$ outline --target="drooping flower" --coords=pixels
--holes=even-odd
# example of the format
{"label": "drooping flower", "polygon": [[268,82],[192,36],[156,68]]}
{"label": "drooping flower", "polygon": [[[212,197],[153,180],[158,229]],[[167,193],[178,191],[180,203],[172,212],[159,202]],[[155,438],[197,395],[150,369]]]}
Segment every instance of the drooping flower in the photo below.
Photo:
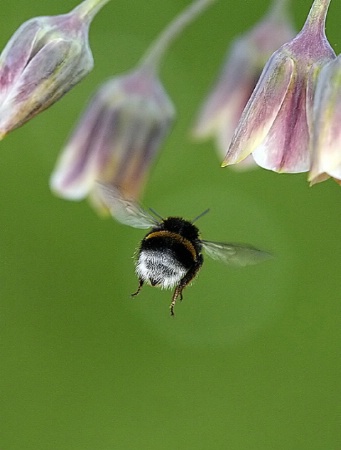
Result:
{"label": "drooping flower", "polygon": [[226,61],[212,90],[201,108],[192,132],[193,136],[197,139],[204,139],[210,137],[215,137],[218,154],[219,158],[223,158],[245,106],[253,91],[267,61],[274,51],[287,41],[294,37],[295,33],[287,14],[287,6],[288,0],[275,0],[266,16],[249,31],[233,41],[227,54]]}
{"label": "drooping flower", "polygon": [[312,125],[312,118],[313,100],[317,76],[323,66],[335,58],[335,54],[330,45],[325,35],[325,20],[330,0],[315,0],[302,30],[293,40],[283,45],[279,50],[274,53],[266,65],[254,91],[243,112],[222,166],[238,163],[252,153],[257,164],[269,170],[292,173],[308,171],[310,166],[310,155],[309,150]]}
{"label": "drooping flower", "polygon": [[58,195],[66,199],[79,200],[88,196],[94,207],[103,212],[104,205],[101,199],[98,181],[117,186],[128,197],[137,199],[141,194],[151,166],[163,141],[169,132],[175,117],[175,110],[158,77],[158,71],[162,57],[176,36],[201,12],[216,0],[196,0],[175,19],[152,45],[135,69],[125,74],[114,77],[99,88],[79,122],[78,126],[61,154],[51,178],[51,189]]}
{"label": "drooping flower", "polygon": [[97,192],[97,180],[118,185],[128,195],[132,198],[137,198],[143,186],[149,167],[174,120],[175,110],[156,74],[148,71],[143,66],[135,71],[113,78],[101,86],[94,96],[79,123],[75,131],[61,155],[56,168],[51,177],[51,188],[58,195],[71,200],[79,200],[90,195],[95,205],[102,206]]}
{"label": "drooping flower", "polygon": [[33,18],[22,24],[12,37],[1,54],[0,61],[0,139],[4,137],[8,132],[19,127],[57,101],[87,74],[93,68],[93,59],[88,40],[88,28],[95,15],[109,0],[85,0],[68,14]]}
{"label": "drooping flower", "polygon": [[337,58],[329,63],[322,69],[318,78],[314,101],[313,118],[314,124],[313,131],[313,135],[311,143],[312,163],[308,179],[313,184],[318,183],[332,177],[341,185],[341,54]]}

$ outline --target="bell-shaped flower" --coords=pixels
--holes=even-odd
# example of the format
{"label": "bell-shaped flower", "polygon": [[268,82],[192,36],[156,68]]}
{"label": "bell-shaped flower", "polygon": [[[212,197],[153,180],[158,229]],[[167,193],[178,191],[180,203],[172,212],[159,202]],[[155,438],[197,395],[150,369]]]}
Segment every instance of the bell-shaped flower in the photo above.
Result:
{"label": "bell-shaped flower", "polygon": [[128,197],[137,199],[141,194],[151,166],[165,138],[169,132],[175,117],[175,110],[171,101],[159,80],[158,73],[161,58],[171,43],[184,27],[189,23],[214,0],[196,0],[169,25],[152,45],[135,70],[125,74],[112,78],[99,88],[89,105],[59,159],[50,181],[51,188],[57,195],[67,199],[78,200],[89,197],[94,207],[103,213],[105,209],[99,190],[99,182],[119,187]]}
{"label": "bell-shaped flower", "polygon": [[293,40],[285,44],[273,54],[264,69],[255,89],[244,110],[224,160],[222,166],[238,163],[252,153],[255,160],[259,166],[275,171],[291,173],[308,171],[310,166],[310,155],[309,151],[312,122],[313,99],[318,73],[324,65],[335,58],[335,54],[328,42],[325,35],[325,20],[330,0],[315,0],[302,30]]}
{"label": "bell-shaped flower", "polygon": [[313,118],[314,122],[313,135],[311,143],[312,163],[308,179],[313,184],[323,181],[330,177],[334,178],[341,185],[341,54],[336,59],[327,64],[321,71],[319,76],[315,93],[314,102]]}
{"label": "bell-shaped flower", "polygon": [[78,126],[61,155],[51,179],[51,188],[57,195],[72,200],[79,200],[90,195],[91,199],[94,203],[99,202],[97,180],[119,186],[131,198],[137,198],[142,188],[150,166],[163,140],[168,133],[173,122],[175,111],[172,103],[155,73],[148,71],[143,66],[137,70],[127,74],[113,78],[101,86],[93,98],[80,121]]}
{"label": "bell-shaped flower", "polygon": [[192,133],[196,139],[204,139],[210,137],[215,137],[218,154],[219,158],[223,158],[229,145],[244,108],[252,93],[267,61],[274,51],[287,41],[294,37],[295,33],[287,14],[287,6],[288,0],[275,0],[266,16],[249,31],[243,35],[238,37],[233,41],[227,54],[225,63],[212,90],[205,101],[196,120]]}
{"label": "bell-shaped flower", "polygon": [[93,68],[93,59],[88,40],[88,31],[91,21],[100,8],[110,0],[85,0],[68,14],[33,18],[22,24],[9,41],[0,56],[0,140],[10,131],[19,127],[36,115],[50,106],[66,93],[87,74]]}

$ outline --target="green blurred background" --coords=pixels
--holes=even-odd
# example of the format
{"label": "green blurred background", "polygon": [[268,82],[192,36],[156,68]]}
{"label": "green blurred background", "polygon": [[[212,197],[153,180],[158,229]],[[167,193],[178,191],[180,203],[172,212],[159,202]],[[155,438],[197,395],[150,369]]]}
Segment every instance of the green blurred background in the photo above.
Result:
{"label": "green blurred background", "polygon": [[[154,37],[189,2],[184,0],[113,0],[100,12],[92,24],[90,38],[96,64],[91,74],[61,101],[1,142],[0,187],[0,305],[0,377],[1,383],[0,450],[219,449],[341,449],[340,347],[341,343],[341,238],[341,187],[330,181],[309,188],[305,175],[279,175],[264,170],[242,173],[220,168],[212,143],[194,144],[189,138],[189,129],[198,108],[219,69],[230,40],[260,19],[269,4],[265,1],[230,2],[221,0],[193,24],[172,48],[162,68],[162,79],[177,108],[178,120],[151,175],[143,201],[164,215],[179,214],[191,219],[209,206],[212,211],[199,224],[205,239],[248,242],[276,253],[276,259],[254,267],[232,270],[208,259],[194,285],[187,289],[174,319],[169,317],[170,292],[146,287],[135,300],[128,296],[138,287],[131,256],[144,232],[98,218],[86,202],[74,203],[55,198],[49,191],[48,180],[58,154],[92,91],[107,77],[131,69]],[[36,1],[1,2],[1,48],[21,22],[33,16],[58,14],[72,9],[74,1]],[[340,6],[332,1],[327,24],[328,37],[336,52],[340,52]],[[296,28],[302,25],[312,2],[303,0],[292,7]]]}

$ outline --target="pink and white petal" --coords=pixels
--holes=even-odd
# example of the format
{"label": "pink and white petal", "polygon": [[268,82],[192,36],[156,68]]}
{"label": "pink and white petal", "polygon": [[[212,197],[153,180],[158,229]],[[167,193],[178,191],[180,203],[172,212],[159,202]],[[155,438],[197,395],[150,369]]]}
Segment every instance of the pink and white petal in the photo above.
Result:
{"label": "pink and white petal", "polygon": [[[13,86],[5,100],[0,107],[0,131],[4,134],[22,125],[38,113],[51,105],[55,100],[55,92],[59,89],[61,72],[65,63],[70,57],[70,52],[73,46],[72,42],[61,39],[57,39],[46,44],[43,48],[25,68],[21,76]],[[61,86],[67,86],[62,81]]]}
{"label": "pink and white petal", "polygon": [[312,165],[308,179],[313,184],[323,181],[329,176],[339,180],[341,179],[341,132],[340,128],[341,118],[341,61],[337,60],[332,62],[321,71],[321,76],[317,86],[314,109],[315,117],[315,131],[313,136],[312,151]]}
{"label": "pink and white petal", "polygon": [[37,54],[25,69],[20,79],[20,84],[18,91],[26,92],[28,97],[30,96],[30,91],[34,93],[34,89],[37,85],[38,99],[43,102],[42,108],[45,109],[70,90],[74,86],[76,82],[92,69],[93,65],[93,59],[91,53],[86,51],[83,47],[81,43],[76,40],[59,37],[48,42]]}
{"label": "pink and white petal", "polygon": [[230,99],[225,109],[220,112],[219,121],[217,117],[216,130],[215,132],[217,149],[219,154],[219,157],[224,158],[226,150],[230,144],[244,108],[253,91],[247,86],[243,87],[240,92],[236,91],[235,95],[231,95]]}
{"label": "pink and white petal", "polygon": [[[257,81],[254,77],[254,65],[258,62],[254,62],[255,57],[251,50],[247,40],[238,38],[233,44],[231,51],[225,64],[212,91],[207,98],[200,111],[192,132],[193,136],[197,138],[204,138],[214,134],[221,124],[221,118],[229,108],[234,115],[235,104],[240,104],[239,96],[243,97],[243,104],[241,109],[238,109],[239,119],[242,111],[246,105],[247,101],[253,90]],[[224,153],[227,151],[225,146]]]}
{"label": "pink and white petal", "polygon": [[7,92],[16,81],[34,54],[34,48],[38,40],[43,25],[39,19],[33,19],[24,23],[15,33],[9,41],[3,51],[0,58],[0,88],[1,96],[7,93]]}
{"label": "pink and white petal", "polygon": [[109,111],[104,108],[99,109],[98,100],[95,98],[81,120],[80,123],[60,157],[56,167],[51,177],[50,182],[51,189],[59,196],[72,200],[79,200],[87,196],[92,188],[94,181],[98,179],[99,175],[104,164],[103,160],[107,159],[113,144],[113,134],[116,129],[117,111]]}
{"label": "pink and white petal", "polygon": [[309,71],[306,88],[307,96],[306,100],[307,116],[307,120],[309,132],[312,138],[315,128],[314,107],[314,103],[316,95],[318,77],[319,77],[321,70],[321,64],[313,64]]}
{"label": "pink and white petal", "polygon": [[273,124],[281,108],[293,79],[295,65],[293,60],[286,55],[275,53],[270,59],[264,69],[261,77],[251,97],[244,110],[233,138],[222,165],[223,167],[228,165],[237,163],[246,158],[249,154],[254,152],[257,147],[261,145]]}
{"label": "pink and white petal", "polygon": [[266,169],[278,172],[292,173],[296,173],[308,171],[310,166],[309,143],[310,138],[307,121],[306,95],[306,81],[304,77],[297,74],[292,80],[284,101],[266,137],[258,148],[253,152],[253,156],[258,165]]}

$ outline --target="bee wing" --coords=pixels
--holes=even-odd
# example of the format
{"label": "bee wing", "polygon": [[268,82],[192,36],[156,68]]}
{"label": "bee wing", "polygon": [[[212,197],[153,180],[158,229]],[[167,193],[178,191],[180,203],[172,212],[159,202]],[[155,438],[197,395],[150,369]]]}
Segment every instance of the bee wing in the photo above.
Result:
{"label": "bee wing", "polygon": [[131,226],[131,227],[145,229],[150,228],[158,224],[158,221],[150,214],[139,205],[132,200],[124,198],[121,192],[116,187],[106,184],[98,183],[100,188],[102,198],[106,206],[108,207],[113,218],[123,224]]}
{"label": "bee wing", "polygon": [[212,259],[219,260],[226,264],[236,266],[244,266],[256,264],[272,258],[271,254],[246,244],[213,242],[202,240],[201,242],[205,251]]}

